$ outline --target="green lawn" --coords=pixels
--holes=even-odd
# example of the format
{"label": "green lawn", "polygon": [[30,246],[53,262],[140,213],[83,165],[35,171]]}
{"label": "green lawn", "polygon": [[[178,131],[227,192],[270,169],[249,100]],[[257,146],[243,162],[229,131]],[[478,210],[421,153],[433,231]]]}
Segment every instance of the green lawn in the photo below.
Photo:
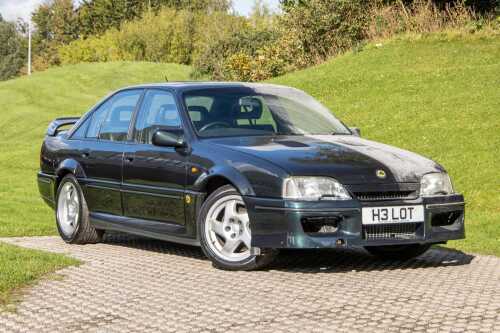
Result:
{"label": "green lawn", "polygon": [[348,125],[361,127],[363,137],[383,142],[413,151],[436,160],[449,171],[457,191],[464,193],[466,201],[466,240],[449,242],[450,247],[469,252],[500,255],[500,37],[450,37],[443,34],[425,38],[393,40],[378,46],[370,45],[360,52],[347,54],[322,65],[272,80],[277,83],[296,87],[305,90],[323,102]]}
{"label": "green lawn", "polygon": [[[82,114],[101,98],[113,90],[128,85],[147,82],[163,82],[166,74],[170,80],[185,80],[189,78],[190,68],[182,65],[142,63],[125,63],[85,64],[52,69],[34,75],[0,83],[0,143],[0,237],[13,236],[54,235],[56,231],[53,212],[44,204],[37,193],[36,176],[39,164],[39,150],[46,129],[50,121],[57,117]],[[43,253],[0,244],[0,305],[6,302],[12,289],[21,286],[46,273],[76,262],[63,256]]]}
{"label": "green lawn", "polygon": [[46,253],[39,251],[34,251],[0,243],[0,311],[11,299],[12,290],[26,284],[43,275],[69,265],[78,264],[77,260],[62,255]]}

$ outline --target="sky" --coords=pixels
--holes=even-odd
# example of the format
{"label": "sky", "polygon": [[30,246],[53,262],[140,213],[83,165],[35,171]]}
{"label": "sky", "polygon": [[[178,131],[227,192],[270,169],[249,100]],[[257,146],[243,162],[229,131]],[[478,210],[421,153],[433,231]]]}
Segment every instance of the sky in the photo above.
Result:
{"label": "sky", "polygon": [[[41,3],[45,0],[0,0],[0,13],[5,20],[10,21],[14,21],[18,18],[22,18],[26,20],[30,17],[30,13]],[[236,11],[241,15],[248,15],[252,8],[254,1],[252,0],[233,0],[233,5]],[[270,8],[274,10],[278,9],[279,5],[279,0],[264,0],[264,2],[268,4]]]}

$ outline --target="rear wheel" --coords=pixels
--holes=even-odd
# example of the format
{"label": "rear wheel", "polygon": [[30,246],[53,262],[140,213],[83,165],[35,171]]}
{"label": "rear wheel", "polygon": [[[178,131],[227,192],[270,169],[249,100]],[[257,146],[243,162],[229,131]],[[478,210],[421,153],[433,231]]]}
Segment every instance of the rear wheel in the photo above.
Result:
{"label": "rear wheel", "polygon": [[79,244],[96,243],[102,240],[103,231],[97,230],[90,224],[88,208],[80,186],[73,175],[69,174],[62,179],[59,185],[56,198],[56,221],[58,230],[60,235],[65,242],[73,244]]}
{"label": "rear wheel", "polygon": [[218,189],[211,194],[204,203],[201,209],[198,219],[198,227],[201,245],[204,252],[212,261],[215,267],[228,270],[248,270],[261,268],[270,263],[275,257],[276,251],[270,250],[265,251],[258,256],[251,254],[251,234],[249,218],[246,207],[241,196],[234,187],[227,185]]}
{"label": "rear wheel", "polygon": [[364,248],[371,254],[378,257],[386,259],[404,260],[414,258],[421,255],[427,251],[431,246],[431,244],[411,244],[407,245],[402,245],[380,246],[368,246]]}

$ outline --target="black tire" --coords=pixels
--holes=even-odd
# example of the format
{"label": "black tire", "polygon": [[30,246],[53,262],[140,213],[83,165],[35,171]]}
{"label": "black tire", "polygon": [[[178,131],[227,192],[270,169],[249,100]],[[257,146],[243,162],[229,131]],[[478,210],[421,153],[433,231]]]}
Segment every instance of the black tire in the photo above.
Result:
{"label": "black tire", "polygon": [[371,254],[380,258],[386,259],[397,260],[405,260],[417,257],[424,253],[430,248],[432,244],[411,244],[407,245],[402,245],[380,246],[368,246],[364,248]]}
{"label": "black tire", "polygon": [[233,271],[240,270],[244,271],[260,269],[270,264],[276,256],[278,252],[277,250],[267,249],[261,249],[261,254],[257,256],[253,255],[241,261],[228,261],[218,256],[216,252],[211,249],[206,238],[205,231],[205,221],[211,206],[217,201],[225,196],[236,195],[240,196],[239,192],[234,187],[229,185],[225,185],[214,191],[205,201],[202,206],[197,219],[197,228],[202,250],[207,257],[211,260],[214,267],[225,270],[231,270]]}
{"label": "black tire", "polygon": [[[76,178],[71,174],[67,174],[61,181],[58,187],[56,198],[55,214],[58,231],[61,237],[66,243],[73,244],[93,244],[102,241],[104,231],[95,229],[90,223],[88,207],[80,186]],[[61,227],[57,212],[58,212],[59,202],[59,196],[64,185],[69,182],[72,183],[76,189],[79,200],[79,213],[77,225],[72,235],[68,235],[64,233]]]}

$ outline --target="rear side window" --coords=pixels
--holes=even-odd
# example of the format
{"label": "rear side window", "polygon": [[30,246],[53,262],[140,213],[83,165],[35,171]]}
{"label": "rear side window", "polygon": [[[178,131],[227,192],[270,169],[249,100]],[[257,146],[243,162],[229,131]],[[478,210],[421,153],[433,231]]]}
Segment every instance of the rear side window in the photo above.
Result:
{"label": "rear side window", "polygon": [[117,141],[123,141],[127,140],[128,131],[131,119],[136,106],[142,93],[142,90],[129,90],[118,93],[98,108],[94,113],[87,134],[87,138],[95,138],[97,137],[102,140]]}
{"label": "rear side window", "polygon": [[137,142],[149,144],[152,142],[152,136],[158,129],[173,130],[179,130],[181,127],[181,122],[177,106],[174,97],[171,92],[160,90],[149,90],[145,95],[141,108],[138,115],[134,130],[134,140]]}

